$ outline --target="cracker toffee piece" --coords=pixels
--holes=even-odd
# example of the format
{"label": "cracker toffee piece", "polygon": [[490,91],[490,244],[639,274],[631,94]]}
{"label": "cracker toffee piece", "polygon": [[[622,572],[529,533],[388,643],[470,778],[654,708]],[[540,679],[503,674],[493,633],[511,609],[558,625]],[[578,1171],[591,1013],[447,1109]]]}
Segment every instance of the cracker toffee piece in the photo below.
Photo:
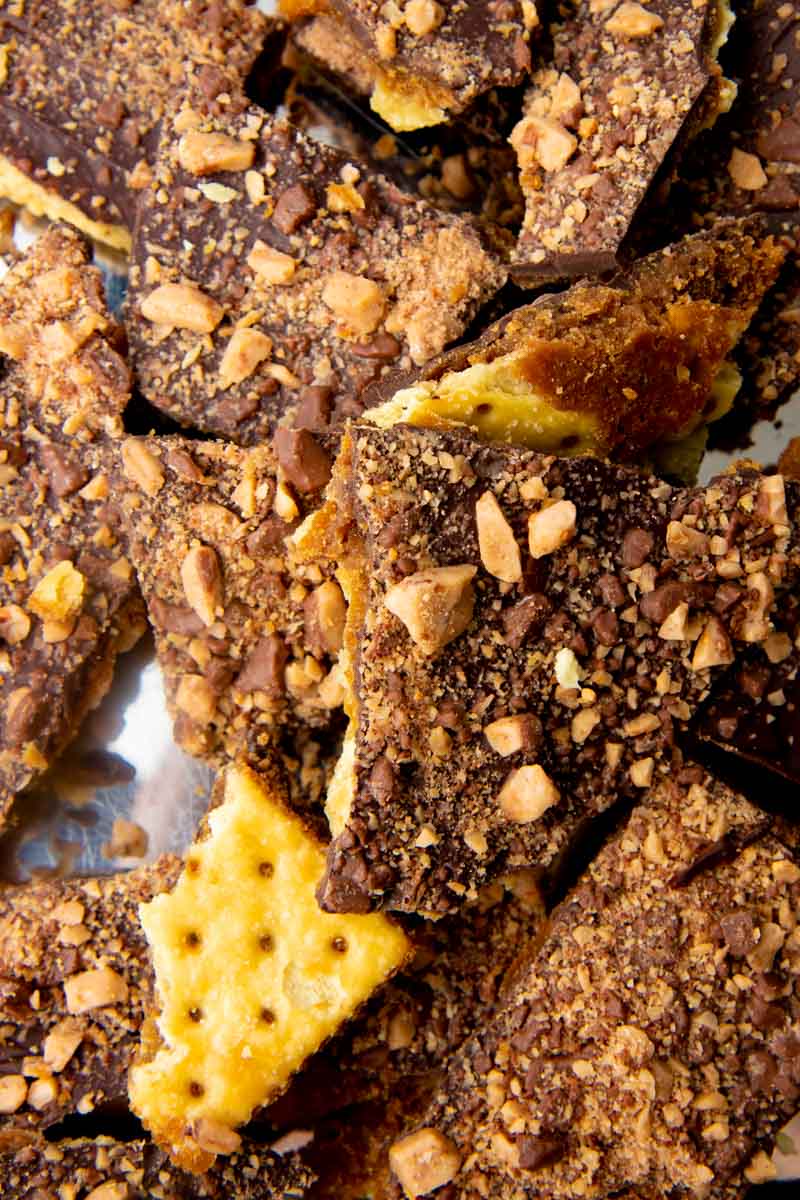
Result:
{"label": "cracker toffee piece", "polygon": [[797,1107],[800,1090],[800,1025],[794,993],[800,971],[797,913],[800,900],[800,868],[787,848],[765,828],[770,821],[743,799],[695,767],[688,767],[653,790],[596,858],[567,900],[553,914],[550,932],[503,1013],[492,1026],[479,1032],[455,1058],[447,1081],[420,1128],[394,1145],[389,1156],[401,1186],[392,1195],[427,1196],[435,1178],[449,1200],[499,1194],[510,1200],[611,1196],[628,1190],[641,1200],[670,1200],[686,1194],[723,1197],[776,1174],[768,1156],[774,1136]]}
{"label": "cracker toffee piece", "polygon": [[15,795],[46,767],[72,737],[85,713],[98,703],[108,689],[117,653],[133,645],[144,629],[144,613],[120,532],[118,513],[108,501],[105,443],[122,431],[121,414],[129,395],[129,371],[119,352],[120,331],[107,312],[99,272],[88,267],[85,246],[77,235],[58,228],[50,230],[8,273],[0,286],[0,619],[0,817],[4,817]]}
{"label": "cracker toffee piece", "polygon": [[388,1184],[387,1146],[407,1127],[418,1122],[440,1082],[449,1057],[469,1035],[489,1022],[499,1009],[520,968],[519,963],[531,955],[544,928],[543,903],[527,871],[486,888],[480,899],[452,920],[426,924],[412,933],[416,953],[410,965],[380,990],[358,1019],[305,1067],[288,1090],[264,1115],[282,1127],[313,1127],[313,1142],[301,1152],[319,1176],[309,1194],[316,1200],[331,1197],[352,1200],[378,1195]]}
{"label": "cracker toffee piece", "polygon": [[277,1156],[254,1143],[244,1143],[239,1154],[216,1162],[205,1175],[194,1175],[174,1166],[163,1151],[146,1141],[118,1142],[105,1136],[94,1140],[59,1141],[51,1144],[38,1139],[0,1158],[0,1189],[5,1200],[39,1200],[43,1197],[79,1197],[83,1200],[179,1200],[301,1200],[314,1177],[294,1156]]}
{"label": "cracker toffee piece", "polygon": [[330,42],[339,47],[339,23],[326,12],[292,29],[292,39],[282,60],[294,70],[285,94],[289,121],[313,137],[335,145],[351,156],[367,159],[380,173],[395,181],[401,189],[418,195],[448,212],[472,212],[483,220],[516,232],[521,222],[525,204],[517,182],[516,155],[506,138],[518,115],[510,95],[491,92],[468,114],[410,138],[391,135],[343,91],[339,77],[332,77],[324,59]]}
{"label": "cracker toffee piece", "polygon": [[782,0],[746,0],[736,6],[736,20],[732,35],[731,59],[739,84],[731,109],[710,129],[701,133],[681,165],[680,176],[689,182],[698,213],[738,214],[771,213],[776,223],[783,221],[794,226],[800,198],[800,180],[796,169],[800,156],[800,123],[797,112],[800,90],[798,71],[800,57],[797,39],[800,5]]}
{"label": "cracker toffee piece", "polygon": [[[693,731],[700,741],[792,782],[800,784],[800,600],[794,593],[783,598],[772,632],[762,645],[752,648],[719,684],[698,714]],[[779,460],[778,467],[785,479],[800,479],[800,438],[790,440]]]}
{"label": "cracker toffee piece", "polygon": [[529,872],[522,871],[486,887],[477,901],[448,921],[426,922],[410,932],[415,954],[409,965],[383,987],[367,1004],[362,1014],[307,1063],[284,1094],[263,1115],[278,1128],[307,1124],[357,1103],[385,1102],[405,1088],[425,1084],[440,1072],[448,1058],[474,1029],[487,1022],[497,1009],[522,956],[529,954],[544,925],[543,901]]}
{"label": "cracker toffee piece", "polygon": [[208,815],[208,837],[197,842],[187,855],[185,871],[172,893],[140,908],[140,915],[153,955],[160,1008],[157,1020],[160,1039],[144,1037],[142,1060],[132,1067],[129,1079],[130,1104],[157,1141],[168,1149],[177,1163],[195,1170],[207,1168],[216,1154],[231,1154],[241,1142],[234,1129],[248,1120],[255,1107],[279,1095],[305,1060],[336,1032],[381,983],[404,964],[412,949],[402,930],[381,916],[335,916],[320,912],[313,892],[324,868],[324,849],[287,808],[275,773],[258,776],[244,766],[232,766],[225,775],[224,802]]}
{"label": "cracker toffee piece", "polygon": [[560,5],[561,19],[553,25],[554,58],[536,73],[525,103],[524,115],[510,137],[517,151],[527,210],[515,255],[515,278],[526,282],[607,271],[617,266],[617,254],[639,206],[669,151],[695,127],[695,132],[730,100],[730,89],[723,88],[715,56],[730,23],[730,10],[715,0],[654,0],[646,5],[608,0],[578,0]]}
{"label": "cracker toffee piece", "polygon": [[129,250],[137,191],[148,177],[157,139],[157,126],[170,96],[190,74],[211,97],[241,85],[261,49],[269,23],[254,7],[241,1],[169,0],[75,0],[68,4],[44,0],[8,1],[0,9],[0,194],[39,215],[70,222],[94,238],[122,250]]}
{"label": "cracker toffee piece", "polygon": [[172,886],[179,873],[179,860],[167,857],[127,874],[82,880],[39,882],[6,888],[0,894],[0,1129],[50,1126],[75,1113],[88,1114],[106,1101],[126,1099],[128,1068],[137,1049],[142,1022],[151,1003],[152,974],[146,940],[138,918],[138,905]]}
{"label": "cracker toffee piece", "polygon": [[751,470],[720,477],[705,488],[685,489],[592,458],[552,459],[514,447],[479,444],[463,434],[397,427],[386,431],[352,426],[335,469],[328,504],[295,535],[300,554],[331,554],[349,604],[342,663],[351,728],[328,793],[327,810],[334,837],[319,898],[328,911],[365,911],[376,905],[421,912],[453,910],[494,874],[510,866],[552,863],[571,844],[581,825],[622,797],[634,796],[671,767],[674,741],[720,674],[744,649],[767,640],[783,593],[795,587],[800,556],[795,518],[796,486]]}
{"label": "cracker toffee piece", "polygon": [[784,249],[755,222],[721,220],[712,232],[698,234],[646,257],[606,285],[585,281],[510,313],[473,343],[448,351],[421,370],[412,383],[366,416],[381,427],[405,420],[416,425],[468,424],[489,440],[509,441],[547,452],[594,452],[623,459],[636,459],[655,443],[673,460],[692,444],[702,453],[704,425],[730,409],[741,381],[727,359],[780,270]]}
{"label": "cracker toffee piece", "polygon": [[[484,0],[466,0],[457,4],[441,4],[433,0],[408,0],[390,10],[372,0],[335,0],[321,18],[330,31],[321,48],[332,69],[356,81],[359,91],[371,93],[371,107],[396,131],[412,130],[446,121],[448,114],[460,112],[492,87],[515,85],[524,79],[531,65],[530,36],[539,26],[536,0],[503,0],[487,4]],[[296,19],[328,8],[317,0],[280,0],[279,6],[286,16]]]}
{"label": "cracker toffee piece", "polygon": [[315,566],[293,567],[285,541],[303,516],[318,504],[332,467],[328,451],[310,432],[281,430],[272,446],[245,449],[221,442],[191,442],[181,438],[127,438],[118,447],[113,495],[128,528],[131,555],[149,611],[177,742],[190,753],[205,756],[245,754],[256,756],[285,727],[330,727],[343,695],[335,662],[343,636],[345,601],[336,581]]}
{"label": "cracker toffee piece", "polygon": [[783,235],[790,249],[781,279],[742,342],[740,359],[746,381],[742,399],[759,415],[772,410],[795,391],[799,380],[800,324],[797,317],[800,300],[800,269],[798,265],[797,224],[800,201],[800,119],[800,52],[798,48],[800,5],[779,0],[738,4],[733,41],[736,54],[733,65],[740,83],[732,110],[709,131],[699,136],[680,171],[686,191],[675,200],[694,220],[722,214],[766,213],[772,228]]}
{"label": "cracker toffee piece", "polygon": [[442,213],[400,191],[394,184],[260,110],[232,102],[224,116],[211,116],[197,93],[167,122],[152,185],[143,192],[136,231],[128,306],[128,326],[134,370],[146,398],[180,422],[248,444],[261,442],[289,413],[305,428],[323,428],[333,418],[358,412],[362,390],[390,368],[422,364],[462,333],[480,305],[502,286],[507,272],[494,248],[495,237],[483,234],[471,218]]}

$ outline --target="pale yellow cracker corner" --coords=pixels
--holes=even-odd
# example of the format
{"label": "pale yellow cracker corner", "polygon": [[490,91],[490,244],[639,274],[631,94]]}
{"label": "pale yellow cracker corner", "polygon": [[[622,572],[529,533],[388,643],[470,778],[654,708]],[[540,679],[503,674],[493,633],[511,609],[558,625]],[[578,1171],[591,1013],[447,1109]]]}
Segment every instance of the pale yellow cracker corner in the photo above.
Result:
{"label": "pale yellow cracker corner", "polygon": [[0,155],[0,196],[26,209],[35,217],[45,217],[56,222],[62,221],[75,227],[92,239],[128,255],[131,249],[131,234],[124,225],[95,220],[86,215],[77,205],[71,203],[54,191],[49,190],[26,175],[16,167],[4,156]]}
{"label": "pale yellow cracker corner", "polygon": [[170,1149],[175,1160],[191,1169],[205,1169],[215,1153],[234,1150],[239,1140],[232,1131],[247,1120],[254,1109],[279,1094],[306,1059],[342,1025],[384,980],[403,965],[412,949],[403,931],[382,915],[340,915],[323,913],[314,894],[325,867],[325,851],[284,803],[278,786],[243,766],[232,766],[224,778],[224,802],[208,815],[209,836],[192,847],[176,889],[141,907],[140,914],[153,954],[160,1013],[156,1019],[162,1043],[148,1062],[140,1061],[130,1070],[129,1087],[131,1105],[158,1142]]}

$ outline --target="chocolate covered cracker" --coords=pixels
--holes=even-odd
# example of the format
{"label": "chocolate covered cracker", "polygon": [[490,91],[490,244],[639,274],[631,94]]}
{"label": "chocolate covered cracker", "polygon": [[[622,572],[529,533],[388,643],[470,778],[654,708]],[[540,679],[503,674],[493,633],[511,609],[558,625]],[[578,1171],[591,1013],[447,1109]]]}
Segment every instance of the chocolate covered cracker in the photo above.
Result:
{"label": "chocolate covered cracker", "polygon": [[705,426],[732,407],[741,381],[728,358],[781,269],[785,249],[755,220],[728,220],[644,258],[606,284],[584,281],[515,311],[485,331],[476,342],[455,348],[434,360],[388,402],[368,412],[368,419],[383,426],[404,420],[416,425],[467,424],[489,440],[509,441],[543,451],[578,453],[590,451],[623,460],[638,460],[646,450],[668,463],[675,474],[692,479],[705,441]]}
{"label": "chocolate covered cracker", "polygon": [[120,352],[120,331],[107,312],[99,272],[88,266],[84,242],[65,229],[52,229],[8,273],[0,286],[0,488],[0,819],[4,818],[14,796],[43,771],[75,733],[82,718],[107,692],[117,653],[130,647],[144,630],[144,614],[119,525],[119,513],[108,501],[106,444],[122,430],[121,414],[129,395],[129,372]]}
{"label": "chocolate covered cracker", "polygon": [[401,189],[420,196],[449,212],[473,212],[485,221],[516,231],[522,219],[524,203],[517,179],[515,152],[506,139],[519,113],[514,94],[491,92],[465,116],[407,138],[388,133],[365,109],[353,104],[349,95],[343,94],[338,76],[332,78],[324,60],[329,43],[340,47],[338,25],[328,12],[292,29],[293,42],[284,56],[296,70],[285,95],[290,121],[315,137],[369,161],[376,169],[396,182]]}
{"label": "chocolate covered cracker", "polygon": [[508,865],[548,865],[572,845],[582,825],[621,797],[636,796],[671,768],[674,741],[718,676],[747,648],[768,639],[782,593],[796,586],[799,556],[794,485],[747,470],[719,478],[705,488],[685,489],[590,458],[554,459],[516,448],[476,443],[465,434],[398,427],[382,431],[354,425],[335,469],[329,505],[297,535],[302,553],[331,553],[350,605],[342,660],[351,733],[328,793],[327,812],[335,835],[319,899],[330,910],[365,910],[376,905],[439,913],[457,907]]}
{"label": "chocolate covered cracker", "polygon": [[359,412],[362,389],[390,369],[424,362],[461,334],[479,306],[501,286],[507,273],[489,242],[469,218],[441,213],[366,169],[260,110],[232,103],[223,116],[213,115],[197,95],[166,122],[153,183],[143,194],[135,241],[128,310],[132,360],[138,383],[149,400],[183,424],[219,434],[241,444],[259,443],[289,416],[305,428],[322,428],[342,415]]}
{"label": "chocolate covered cracker", "polygon": [[[790,784],[800,784],[800,598],[793,593],[783,598],[769,637],[759,646],[753,647],[719,684],[698,714],[693,730],[699,741],[765,773],[762,777],[751,776],[749,783],[753,797],[777,807],[791,798],[775,794],[770,775],[777,775]],[[797,480],[800,476],[800,438],[790,440],[779,460],[778,467],[785,479]]]}
{"label": "chocolate covered cracker", "polygon": [[786,847],[764,830],[765,819],[750,804],[696,768],[689,768],[650,794],[595,860],[567,900],[554,911],[551,931],[503,1016],[464,1048],[422,1128],[391,1148],[391,1161],[401,1184],[426,1170],[421,1153],[427,1147],[454,1199],[490,1194],[509,1198],[631,1194],[647,1200],[691,1193],[730,1197],[776,1174],[768,1156],[774,1136],[798,1104],[798,1023],[791,994],[799,965],[795,926],[800,892],[800,869]]}
{"label": "chocolate covered cracker", "polygon": [[800,1031],[793,994],[800,966],[796,925],[800,890],[800,869],[790,851],[763,827],[769,822],[746,801],[696,768],[684,768],[677,777],[653,790],[596,858],[566,901],[553,914],[551,930],[502,1016],[468,1043],[454,1061],[446,1086],[425,1116],[423,1127],[394,1145],[389,1155],[398,1180],[392,1196],[425,1194],[435,1175],[450,1200],[490,1195],[510,1200],[632,1195],[645,1200],[671,1200],[687,1193],[729,1198],[776,1174],[768,1157],[775,1134],[798,1105]]}
{"label": "chocolate covered cracker", "polygon": [[296,733],[303,724],[327,729],[341,701],[341,685],[334,667],[343,634],[345,603],[337,582],[317,567],[298,568],[290,560],[286,541],[304,515],[316,507],[331,471],[330,451],[308,431],[280,431],[275,440],[276,451],[269,445],[248,449],[217,442],[191,442],[178,438],[128,438],[118,448],[113,497],[124,517],[130,540],[130,552],[148,608],[178,743],[190,753],[206,756],[246,754],[256,757],[287,726]]}
{"label": "chocolate covered cracker", "polygon": [[535,0],[506,0],[502,4],[471,0],[457,4],[440,4],[433,0],[410,0],[389,10],[371,0],[334,0],[329,12],[318,0],[281,0],[280,9],[292,19],[325,10],[310,22],[316,25],[313,39],[318,55],[336,73],[342,74],[357,91],[370,94],[372,108],[396,131],[412,130],[441,123],[451,114],[460,112],[488,89],[516,84],[525,78],[531,63],[530,37],[540,24]]}
{"label": "chocolate covered cracker", "polygon": [[101,1200],[222,1200],[300,1200],[314,1177],[295,1157],[279,1157],[264,1147],[245,1142],[240,1153],[216,1164],[204,1175],[195,1175],[174,1166],[163,1151],[146,1141],[118,1142],[105,1136],[92,1141],[87,1139],[49,1143],[38,1139],[22,1145],[0,1158],[0,1187],[5,1200],[37,1200],[42,1196],[71,1195]]}
{"label": "chocolate covered cracker", "polygon": [[736,5],[736,19],[731,38],[731,64],[739,82],[731,110],[710,130],[703,133],[692,148],[680,172],[690,180],[699,211],[722,213],[770,212],[776,221],[785,220],[794,223],[800,202],[800,178],[796,170],[800,157],[800,122],[797,115],[800,87],[797,34],[800,21],[800,6],[780,0],[748,0]]}
{"label": "chocolate covered cracker", "polygon": [[95,239],[128,251],[137,194],[150,176],[149,166],[156,148],[157,126],[171,94],[190,77],[212,98],[240,87],[259,53],[268,27],[266,18],[245,0],[200,1],[129,0],[124,3],[89,0],[66,4],[45,0],[25,0],[25,4],[5,4],[0,11],[0,39],[3,69],[0,73],[0,194],[37,214],[71,222]]}
{"label": "chocolate covered cracker", "polygon": [[82,880],[31,883],[4,889],[0,899],[0,1125],[45,1128],[74,1113],[88,1114],[106,1102],[126,1099],[128,1069],[138,1045],[141,1024],[152,1001],[152,971],[146,939],[139,922],[138,905],[175,884],[181,863],[168,857],[127,874]]}
{"label": "chocolate covered cracker", "polygon": [[578,0],[560,6],[560,15],[552,30],[554,46],[552,62],[538,71],[526,98],[524,116],[511,135],[518,157],[527,210],[515,255],[515,277],[524,283],[608,271],[617,266],[619,250],[639,206],[672,146],[691,129],[712,118],[720,106],[718,69],[714,51],[725,31],[723,8],[710,0],[659,0],[646,4],[600,0]]}

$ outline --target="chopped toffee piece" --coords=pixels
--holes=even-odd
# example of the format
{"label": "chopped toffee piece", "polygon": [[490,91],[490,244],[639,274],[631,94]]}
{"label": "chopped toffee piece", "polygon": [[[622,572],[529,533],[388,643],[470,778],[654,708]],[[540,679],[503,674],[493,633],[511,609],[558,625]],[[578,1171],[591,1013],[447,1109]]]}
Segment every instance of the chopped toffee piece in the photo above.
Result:
{"label": "chopped toffee piece", "polygon": [[66,4],[45,0],[3,4],[0,14],[0,194],[41,216],[72,223],[92,237],[121,250],[129,250],[136,197],[148,179],[157,141],[157,127],[170,96],[189,74],[211,99],[240,87],[260,51],[269,24],[261,12],[242,0],[190,0],[125,0],[121,4],[79,0]]}
{"label": "chopped toffee piece", "polygon": [[767,478],[748,468],[719,478],[704,488],[685,489],[592,458],[549,458],[515,447],[480,444],[460,432],[352,426],[335,467],[330,501],[295,534],[299,554],[333,556],[349,605],[341,664],[351,728],[326,801],[334,838],[319,899],[328,911],[366,911],[375,906],[439,913],[458,907],[496,874],[515,865],[550,865],[572,842],[581,825],[621,797],[632,797],[672,768],[675,738],[705,699],[713,680],[752,645],[767,643],[783,593],[795,587],[800,564],[795,485],[778,495],[779,476]]}
{"label": "chopped toffee piece", "polygon": [[[341,74],[361,92],[370,92],[372,108],[395,130],[408,131],[445,122],[449,113],[462,112],[479,96],[493,88],[521,83],[531,67],[530,36],[540,26],[536,0],[513,0],[488,4],[483,0],[465,0],[457,4],[441,4],[433,0],[406,0],[405,5],[382,6],[371,0],[334,0],[331,12],[315,18],[323,23],[315,35],[316,54],[336,73]],[[290,18],[313,16],[326,6],[317,0],[279,0],[279,8]]]}
{"label": "chopped toffee piece", "polygon": [[562,454],[591,451],[623,459],[639,459],[643,451],[657,444],[674,460],[686,437],[696,441],[699,429],[731,408],[740,380],[727,359],[779,271],[784,250],[757,222],[720,221],[712,232],[697,234],[645,258],[607,285],[585,281],[507,315],[474,343],[451,350],[429,364],[389,402],[368,412],[368,419],[384,427],[402,421],[418,425],[468,424],[489,440],[508,441]]}
{"label": "chopped toffee piece", "polygon": [[152,184],[143,192],[135,240],[128,307],[132,359],[139,384],[150,401],[183,424],[229,437],[240,444],[259,443],[292,414],[297,426],[320,429],[341,416],[360,412],[362,390],[389,370],[424,363],[462,333],[477,310],[503,283],[507,272],[489,239],[469,217],[442,213],[371,171],[260,110],[232,102],[222,117],[203,110],[197,94],[166,122]]}
{"label": "chopped toffee piece", "polygon": [[301,517],[315,508],[331,473],[329,451],[309,431],[279,431],[274,444],[248,449],[218,442],[191,442],[181,438],[129,438],[121,441],[111,489],[128,528],[130,552],[146,602],[178,743],[189,753],[206,757],[242,754],[256,757],[281,729],[305,724],[322,728],[330,726],[343,699],[336,662],[344,631],[345,603],[339,584],[315,565],[294,567],[286,543]]}
{"label": "chopped toffee piece", "polygon": [[171,894],[142,907],[140,916],[152,950],[160,1009],[157,1021],[161,1044],[155,1036],[144,1038],[142,1060],[130,1069],[129,1092],[132,1107],[155,1137],[182,1166],[203,1170],[219,1154],[232,1154],[240,1140],[234,1128],[246,1122],[255,1108],[280,1094],[306,1059],[331,1037],[384,980],[405,964],[411,948],[402,930],[381,915],[341,916],[320,912],[313,892],[324,869],[324,849],[288,809],[274,770],[259,776],[239,764],[225,774],[224,802],[208,813],[208,835],[190,848],[182,877]]}
{"label": "chopped toffee piece", "polygon": [[205,1175],[193,1175],[173,1165],[163,1151],[146,1141],[118,1142],[104,1136],[93,1140],[47,1142],[38,1139],[21,1145],[0,1157],[0,1190],[5,1200],[38,1200],[42,1197],[80,1197],[84,1200],[179,1200],[302,1200],[314,1175],[294,1156],[278,1156],[253,1142],[244,1142],[238,1153],[215,1163]]}
{"label": "chopped toffee piece", "polygon": [[68,230],[53,228],[8,273],[0,286],[0,485],[3,497],[0,519],[0,820],[5,818],[13,797],[44,770],[75,733],[82,718],[108,691],[117,653],[132,646],[144,629],[144,612],[120,531],[119,513],[108,501],[107,438],[122,433],[121,415],[129,396],[129,371],[119,352],[120,331],[107,312],[98,270],[88,267],[83,240]]}
{"label": "chopped toffee piece", "polygon": [[70,1114],[88,1114],[105,1102],[126,1098],[128,1069],[138,1047],[141,1024],[152,1001],[152,973],[145,936],[138,918],[138,904],[171,887],[178,876],[179,860],[167,858],[127,874],[72,881],[39,882],[6,888],[0,896],[0,1127],[48,1127]]}
{"label": "chopped toffee piece", "polygon": [[[416,1131],[396,1142],[389,1155],[400,1186],[391,1195],[421,1196],[438,1183],[452,1182],[448,1200],[495,1196],[549,1200],[628,1194],[649,1200],[675,1200],[683,1195],[736,1196],[749,1184],[775,1176],[767,1156],[776,1133],[798,1106],[800,1032],[794,995],[800,972],[798,925],[800,868],[788,849],[764,828],[766,818],[745,801],[694,766],[653,790],[596,858],[569,897],[553,914],[550,931],[501,1016],[467,1043],[454,1060],[446,1084]],[[710,860],[708,850],[722,843],[726,852]]]}
{"label": "chopped toffee piece", "polygon": [[654,0],[646,5],[598,0],[575,0],[560,6],[562,17],[553,27],[553,59],[536,72],[526,99],[523,118],[510,136],[518,157],[527,210],[515,255],[515,278],[525,283],[612,270],[618,263],[618,252],[640,204],[669,151],[679,140],[711,120],[730,97],[721,84],[715,54],[726,34],[731,12],[716,0]]}

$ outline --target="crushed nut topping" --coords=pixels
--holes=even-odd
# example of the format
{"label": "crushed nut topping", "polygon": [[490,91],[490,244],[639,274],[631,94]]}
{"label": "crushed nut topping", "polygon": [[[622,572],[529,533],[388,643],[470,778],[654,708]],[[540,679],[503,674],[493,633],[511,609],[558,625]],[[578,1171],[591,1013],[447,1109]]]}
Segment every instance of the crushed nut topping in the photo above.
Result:
{"label": "crushed nut topping", "polygon": [[485,492],[476,503],[475,510],[481,559],[486,570],[499,579],[511,583],[517,582],[522,576],[521,554],[514,533],[492,492]]}
{"label": "crushed nut topping", "polygon": [[537,764],[521,766],[511,772],[499,794],[497,802],[502,812],[513,822],[524,824],[538,819],[550,808],[559,802],[559,791],[542,767]]}
{"label": "crushed nut topping", "polygon": [[433,568],[417,572],[389,589],[384,600],[386,608],[402,621],[416,645],[427,654],[434,655],[465,631],[472,619],[474,596],[471,582],[478,570],[468,565]]}
{"label": "crushed nut topping", "polygon": [[212,333],[225,315],[223,308],[197,286],[188,284],[165,283],[153,290],[141,303],[141,313],[149,321],[155,324],[202,333]]}

